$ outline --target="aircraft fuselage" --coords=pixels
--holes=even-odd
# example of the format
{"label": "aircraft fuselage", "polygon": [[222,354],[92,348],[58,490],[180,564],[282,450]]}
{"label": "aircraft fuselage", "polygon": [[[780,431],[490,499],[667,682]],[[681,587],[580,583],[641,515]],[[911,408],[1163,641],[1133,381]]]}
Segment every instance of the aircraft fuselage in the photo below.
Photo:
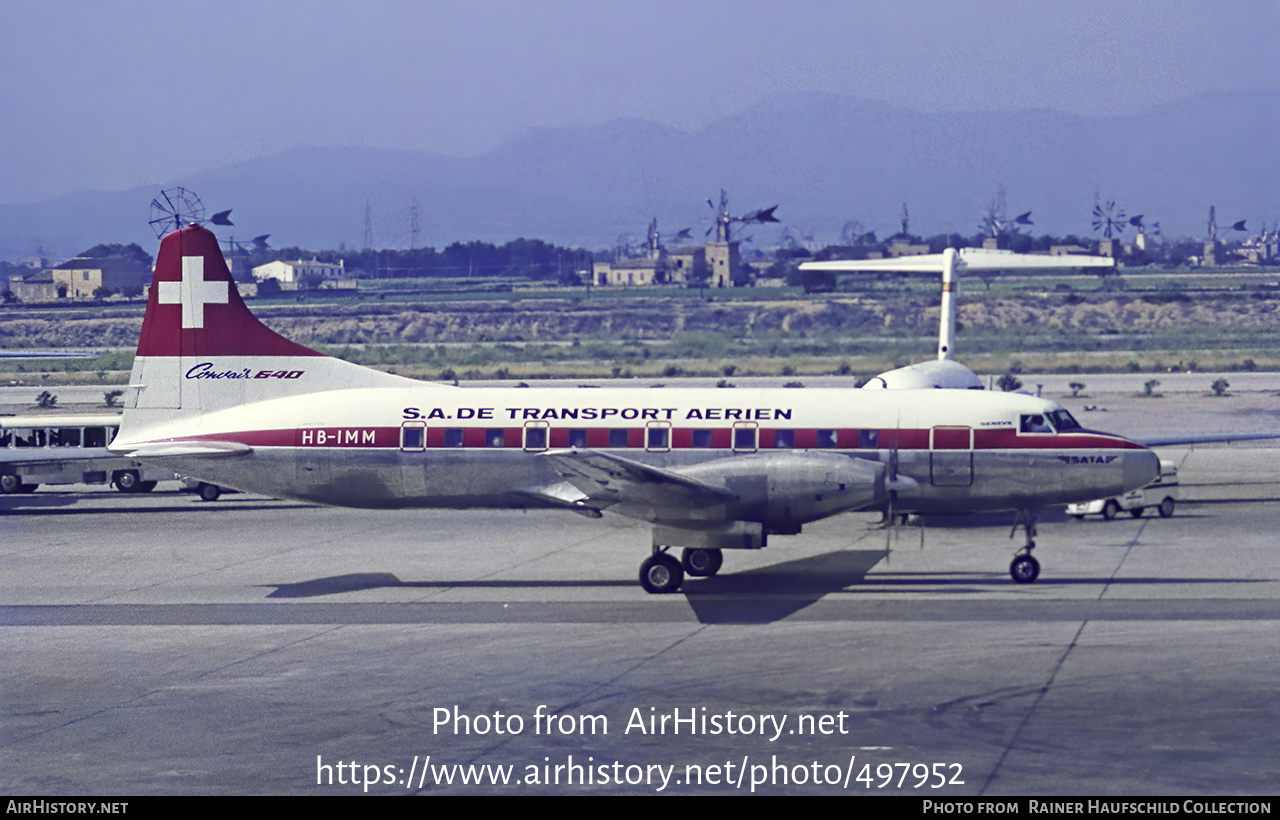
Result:
{"label": "aircraft fuselage", "polygon": [[[727,518],[771,522],[775,531],[841,511],[881,506],[891,491],[899,511],[942,512],[1033,508],[1121,493],[1146,483],[1159,471],[1155,454],[1121,437],[1075,429],[1026,431],[1024,417],[1048,419],[1062,409],[1051,402],[1027,396],[971,391],[864,391],[845,389],[450,388],[336,390],[242,405],[202,415],[196,431],[181,419],[148,431],[148,441],[230,441],[249,446],[249,453],[219,458],[165,459],[176,471],[237,488],[332,504],[365,507],[522,508],[566,506],[546,491],[564,481],[551,454],[576,448],[598,451],[685,474],[717,473],[721,486],[748,486],[758,464],[759,486],[739,493],[744,508],[728,511]],[[793,464],[810,474],[787,482],[777,478]],[[775,502],[783,495],[793,502],[785,515]],[[710,461],[733,469],[697,470]]]}

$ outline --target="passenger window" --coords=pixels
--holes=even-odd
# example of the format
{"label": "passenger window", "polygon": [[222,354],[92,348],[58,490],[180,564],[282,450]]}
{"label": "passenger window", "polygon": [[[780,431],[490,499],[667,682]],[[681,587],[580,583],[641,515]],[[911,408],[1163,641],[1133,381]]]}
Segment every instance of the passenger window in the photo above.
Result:
{"label": "passenger window", "polygon": [[567,431],[568,437],[567,443],[569,447],[587,447],[587,431],[584,429],[571,429]]}
{"label": "passenger window", "polygon": [[14,443],[16,447],[23,448],[43,447],[46,446],[47,438],[45,429],[21,428],[15,428],[14,433]]}
{"label": "passenger window", "polygon": [[827,429],[827,430],[820,429],[816,431],[816,446],[819,448],[835,448],[837,444],[836,430]]}
{"label": "passenger window", "polygon": [[775,430],[774,435],[774,447],[787,449],[795,447],[795,430]]}
{"label": "passenger window", "polygon": [[669,428],[665,427],[649,427],[647,430],[647,448],[652,449],[667,449],[669,446]]}
{"label": "passenger window", "polygon": [[705,429],[696,429],[692,431],[691,443],[693,448],[708,448],[712,446],[712,431]]}
{"label": "passenger window", "polygon": [[51,442],[52,446],[61,447],[79,447],[81,438],[80,432],[80,428],[58,428],[53,433],[51,437]]}
{"label": "passenger window", "polygon": [[501,447],[505,446],[505,430],[500,429],[487,429],[485,433],[485,446],[490,447]]}
{"label": "passenger window", "polygon": [[609,447],[628,447],[628,431],[625,429],[611,429],[609,432]]}
{"label": "passenger window", "polygon": [[524,445],[525,449],[536,450],[542,450],[547,448],[547,428],[542,426],[525,428],[525,438]]}
{"label": "passenger window", "polygon": [[445,447],[462,447],[464,442],[464,431],[459,428],[449,428],[444,431]]}
{"label": "passenger window", "polygon": [[401,448],[406,449],[419,450],[423,449],[425,428],[417,426],[402,428]]}
{"label": "passenger window", "polygon": [[878,448],[878,430],[859,430],[859,447],[873,449]]}
{"label": "passenger window", "polygon": [[739,450],[753,450],[757,448],[757,436],[758,428],[752,427],[735,427],[733,435],[734,449]]}

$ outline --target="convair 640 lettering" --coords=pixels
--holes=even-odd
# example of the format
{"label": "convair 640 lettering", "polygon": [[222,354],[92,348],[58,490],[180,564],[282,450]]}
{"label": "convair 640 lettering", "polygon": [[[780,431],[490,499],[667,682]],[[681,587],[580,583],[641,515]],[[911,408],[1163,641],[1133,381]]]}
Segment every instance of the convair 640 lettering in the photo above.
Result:
{"label": "convair 640 lettering", "polygon": [[1046,506],[1116,495],[1142,487],[1157,475],[1160,463],[1152,452],[1129,439],[1083,429],[1063,407],[1039,398],[974,390],[738,389],[731,392],[713,389],[463,388],[418,382],[327,357],[283,338],[256,320],[238,296],[213,234],[194,224],[170,234],[162,241],[121,430],[111,449],[223,486],[331,504],[362,507],[553,508],[598,517],[606,510],[653,523],[652,554],[641,564],[640,581],[649,592],[673,592],[690,575],[709,576],[720,570],[723,549],[762,549],[771,536],[797,534],[805,523],[850,511],[881,510],[887,514],[1018,510],[1028,537],[1010,566],[1014,581],[1032,582],[1040,571],[1032,552],[1035,512]]}

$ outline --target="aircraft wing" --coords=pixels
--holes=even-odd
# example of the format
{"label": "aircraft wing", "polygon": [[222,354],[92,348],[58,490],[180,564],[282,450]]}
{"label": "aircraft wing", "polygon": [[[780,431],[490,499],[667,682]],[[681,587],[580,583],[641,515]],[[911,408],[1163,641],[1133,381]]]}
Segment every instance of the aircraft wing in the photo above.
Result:
{"label": "aircraft wing", "polygon": [[1261,432],[1259,433],[1220,433],[1140,437],[1131,437],[1131,440],[1149,448],[1153,447],[1187,445],[1255,440],[1280,439],[1280,432]]}
{"label": "aircraft wing", "polygon": [[698,510],[725,504],[735,499],[731,493],[688,476],[615,455],[588,449],[549,450],[544,456],[554,462],[556,471],[569,483],[579,489],[596,507],[617,506],[626,509],[626,514],[651,519],[665,512]]}

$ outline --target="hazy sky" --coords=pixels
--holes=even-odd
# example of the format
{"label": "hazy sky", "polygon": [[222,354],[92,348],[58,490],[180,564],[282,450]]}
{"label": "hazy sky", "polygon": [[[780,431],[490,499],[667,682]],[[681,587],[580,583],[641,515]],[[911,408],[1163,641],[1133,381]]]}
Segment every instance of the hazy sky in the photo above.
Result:
{"label": "hazy sky", "polygon": [[885,100],[928,110],[1050,108],[1090,115],[1116,114],[1207,91],[1280,87],[1280,1],[1120,0],[1060,3],[992,0],[896,0],[884,2],[593,0],[414,2],[107,0],[0,0],[0,202],[32,201],[84,189],[118,189],[170,181],[184,174],[301,144],[353,144],[476,155],[524,127],[588,124],[624,117],[657,120],[692,130],[768,95],[812,89]]}

